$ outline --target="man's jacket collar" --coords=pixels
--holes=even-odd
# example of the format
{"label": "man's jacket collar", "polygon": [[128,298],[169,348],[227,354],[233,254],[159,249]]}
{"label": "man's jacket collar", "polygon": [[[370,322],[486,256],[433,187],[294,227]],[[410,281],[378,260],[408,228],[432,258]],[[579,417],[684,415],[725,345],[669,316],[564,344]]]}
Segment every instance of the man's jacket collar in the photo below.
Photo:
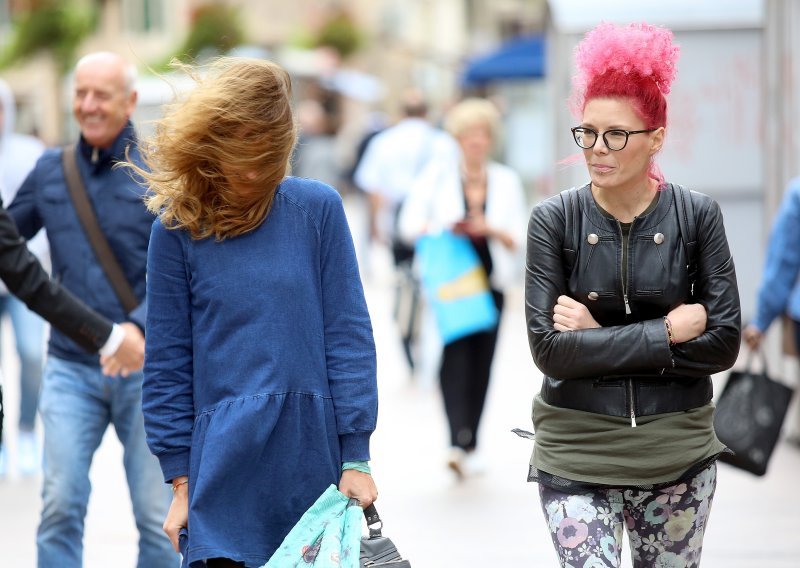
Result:
{"label": "man's jacket collar", "polygon": [[136,145],[136,134],[132,123],[128,121],[125,126],[120,132],[110,147],[106,149],[97,148],[90,145],[81,134],[80,138],[78,148],[80,154],[89,166],[92,171],[95,172],[108,164],[126,160],[125,152],[129,145]]}

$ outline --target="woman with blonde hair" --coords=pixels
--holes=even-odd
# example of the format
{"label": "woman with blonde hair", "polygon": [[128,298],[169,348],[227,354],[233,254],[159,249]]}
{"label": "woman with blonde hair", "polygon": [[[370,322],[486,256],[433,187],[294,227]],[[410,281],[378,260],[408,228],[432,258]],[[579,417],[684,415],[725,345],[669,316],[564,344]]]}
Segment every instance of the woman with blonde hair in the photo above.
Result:
{"label": "woman with blonde hair", "polygon": [[[426,169],[414,185],[401,210],[398,228],[402,237],[411,243],[425,233],[449,230],[468,237],[486,272],[496,308],[501,313],[504,301],[504,291],[517,278],[525,235],[525,199],[520,178],[512,169],[491,159],[491,153],[499,135],[500,116],[495,106],[486,99],[470,98],[457,103],[445,116],[445,128],[456,140],[460,149],[460,160],[449,162],[438,161]],[[477,435],[487,393],[497,338],[499,323],[491,329],[469,334],[444,345],[440,368],[440,381],[445,409],[449,424],[451,448],[446,464],[459,478],[481,472],[484,466],[476,455]]]}
{"label": "woman with blonde hair", "polygon": [[303,513],[331,483],[366,507],[378,496],[368,468],[370,436],[376,425],[377,403],[375,347],[348,224],[338,192],[321,182],[286,176],[296,132],[289,75],[273,62],[240,58],[221,58],[205,70],[186,68],[198,84],[183,101],[172,106],[141,149],[149,170],[133,169],[150,187],[148,206],[158,217],[152,229],[148,260],[148,319],[143,405],[148,444],[160,461],[165,480],[173,485],[174,498],[163,528],[183,554],[185,566],[262,566]]}

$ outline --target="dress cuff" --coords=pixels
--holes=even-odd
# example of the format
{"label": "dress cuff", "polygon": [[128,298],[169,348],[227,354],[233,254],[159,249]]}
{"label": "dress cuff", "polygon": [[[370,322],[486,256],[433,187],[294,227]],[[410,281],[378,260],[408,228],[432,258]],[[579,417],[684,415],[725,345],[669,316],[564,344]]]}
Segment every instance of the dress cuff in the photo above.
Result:
{"label": "dress cuff", "polygon": [[367,461],[370,459],[369,448],[369,439],[372,432],[354,432],[356,433],[343,434],[339,436],[341,456],[342,462],[348,462]]}
{"label": "dress cuff", "polygon": [[181,452],[179,453],[164,453],[157,456],[163,475],[165,482],[170,483],[172,479],[183,476],[189,476],[189,452]]}

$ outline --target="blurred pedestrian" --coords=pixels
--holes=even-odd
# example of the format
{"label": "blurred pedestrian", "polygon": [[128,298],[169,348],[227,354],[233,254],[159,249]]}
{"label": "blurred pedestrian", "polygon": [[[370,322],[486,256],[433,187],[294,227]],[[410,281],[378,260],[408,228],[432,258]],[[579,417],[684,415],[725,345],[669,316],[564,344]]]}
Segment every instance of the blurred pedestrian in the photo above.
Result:
{"label": "blurred pedestrian", "polygon": [[352,162],[344,175],[348,184],[360,193],[367,194],[367,188],[363,187],[357,183],[355,176],[368,147],[373,138],[387,128],[388,118],[385,113],[378,111],[371,111],[367,116],[366,125],[360,136],[356,145]]}
{"label": "blurred pedestrian", "polygon": [[[0,284],[0,317],[8,314],[14,334],[16,350],[19,357],[19,385],[20,399],[17,444],[17,464],[19,472],[24,476],[32,475],[38,472],[40,467],[40,452],[34,431],[43,362],[45,324],[41,318],[27,309],[21,301],[8,293],[4,285]],[[36,137],[15,132],[16,116],[16,106],[12,92],[6,81],[0,80],[0,183],[2,203],[6,206],[10,204],[23,181],[44,150],[44,144]],[[46,235],[42,231],[29,242],[30,249],[48,270],[50,263]],[[5,447],[0,453],[0,476],[4,474],[7,462]]]}
{"label": "blurred pedestrian", "polygon": [[147,205],[159,217],[153,227],[149,249],[147,339],[143,403],[149,447],[160,461],[164,479],[173,485],[174,499],[163,527],[188,566],[263,566],[308,507],[332,484],[367,507],[378,495],[368,469],[370,435],[375,428],[377,409],[376,362],[372,328],[341,198],[334,188],[317,181],[285,176],[297,134],[290,104],[291,85],[288,73],[270,61],[241,58],[221,58],[199,77],[200,70],[186,68],[198,83],[186,100],[170,109],[142,150],[151,172],[137,168],[152,192]]}
{"label": "blurred pedestrian", "polygon": [[355,209],[358,213],[354,226],[354,238],[360,270],[363,279],[370,280],[373,275],[373,264],[370,252],[372,242],[369,232],[372,215],[370,209],[367,190],[356,182],[355,173],[358,169],[368,146],[374,137],[386,128],[388,119],[384,112],[372,111],[367,116],[365,126],[355,138],[356,141],[352,160],[342,174],[343,182],[348,189],[346,193],[351,196],[351,204],[355,203]]}
{"label": "blurred pedestrian", "polygon": [[457,150],[450,137],[427,121],[428,106],[419,90],[412,89],[404,92],[402,104],[403,118],[393,126],[385,129],[373,137],[366,148],[354,176],[356,183],[368,193],[370,204],[370,234],[373,239],[391,246],[395,265],[408,260],[413,256],[413,248],[396,237],[396,220],[402,202],[416,178],[429,163],[438,160],[456,160]]}
{"label": "blurred pedestrian", "polygon": [[[15,296],[31,310],[46,320],[89,353],[98,352],[102,355],[116,359],[119,365],[133,369],[141,369],[144,359],[144,340],[125,334],[121,327],[89,308],[68,291],[50,278],[38,260],[28,249],[24,240],[20,236],[12,219],[4,209],[0,208],[0,279]],[[3,428],[2,389],[0,385],[0,435]]]}
{"label": "blurred pedestrian", "polygon": [[[525,237],[526,210],[524,194],[520,177],[511,168],[491,160],[492,147],[498,142],[501,115],[489,100],[473,98],[457,103],[445,116],[445,129],[457,140],[461,160],[432,163],[417,179],[401,210],[398,226],[400,237],[411,243],[427,232],[445,229],[468,236],[488,276],[495,307],[502,314],[505,289],[514,283],[522,257],[521,253]],[[488,388],[498,333],[499,324],[492,329],[471,334],[446,344],[443,348],[439,375],[444,404],[449,424],[451,449],[447,464],[460,478],[469,473],[478,473],[483,467],[476,453],[478,430]]]}
{"label": "blurred pedestrian", "polygon": [[534,400],[535,447],[528,479],[538,482],[542,506],[561,565],[620,566],[623,528],[628,533],[634,566],[698,566],[706,524],[716,484],[716,459],[725,449],[714,434],[711,374],[730,369],[737,357],[740,339],[740,309],[735,273],[719,207],[710,197],[667,183],[654,162],[666,136],[666,98],[675,75],[679,49],[668,29],[642,24],[623,26],[603,23],[588,33],[575,50],[577,73],[572,103],[580,124],[571,130],[577,145],[582,149],[591,182],[546,200],[534,208],[529,223],[527,256],[526,309],[529,342],[535,363],[544,375],[541,391]]}
{"label": "blurred pedestrian", "polygon": [[313,99],[305,99],[298,103],[296,113],[299,127],[298,140],[295,150],[292,173],[298,177],[316,179],[334,187],[338,185],[341,180],[341,168],[337,160],[336,138],[329,130],[327,117],[323,106],[320,102]]}
{"label": "blurred pedestrian", "polygon": [[[25,181],[9,209],[22,235],[29,238],[44,227],[48,233],[54,274],[62,284],[92,308],[112,320],[126,322],[121,324],[127,335],[143,340],[144,318],[146,312],[145,279],[147,248],[153,217],[142,201],[145,189],[126,172],[113,166],[126,158],[137,161],[136,136],[130,118],[136,105],[135,68],[117,54],[102,52],[85,55],[75,66],[73,112],[81,131],[80,140],[72,147],[46,151]],[[178,560],[161,530],[161,521],[169,503],[169,492],[161,482],[157,460],[147,451],[141,407],[142,374],[113,359],[103,359],[87,354],[67,336],[55,331],[50,338],[39,409],[44,425],[44,475],[42,516],[37,539],[39,567],[82,565],[84,519],[91,489],[89,475],[92,458],[109,424],[113,425],[124,448],[124,462],[135,518],[140,535],[138,567],[173,567]],[[70,178],[64,166],[74,168],[95,213],[99,227],[139,305],[132,309],[124,305],[92,246],[68,187]]]}
{"label": "blurred pedestrian", "polygon": [[800,271],[800,178],[795,178],[788,185],[781,205],[774,219],[768,243],[766,259],[757,299],[756,314],[752,322],[745,327],[743,336],[749,348],[753,350],[759,349],[764,335],[774,320],[784,314],[788,314],[794,328],[794,339],[797,345],[796,352],[800,353],[800,282],[798,278]]}
{"label": "blurred pedestrian", "polygon": [[396,227],[397,218],[402,203],[415,180],[429,163],[440,161],[457,162],[457,148],[450,137],[427,121],[428,106],[421,92],[411,88],[403,94],[402,107],[403,117],[399,122],[375,135],[368,144],[354,175],[355,183],[367,193],[369,208],[369,234],[372,241],[384,244],[390,248],[398,278],[398,285],[395,312],[407,361],[413,371],[415,363],[412,345],[417,327],[416,285],[411,275],[411,265],[414,253],[413,246],[398,237]]}

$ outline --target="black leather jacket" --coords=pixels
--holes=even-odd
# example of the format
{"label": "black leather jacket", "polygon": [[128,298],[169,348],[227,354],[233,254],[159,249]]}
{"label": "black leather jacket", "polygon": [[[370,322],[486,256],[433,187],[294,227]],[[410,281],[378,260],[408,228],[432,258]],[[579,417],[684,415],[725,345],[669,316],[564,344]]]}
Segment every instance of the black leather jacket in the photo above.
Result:
{"label": "black leather jacket", "polygon": [[31,309],[73,340],[88,352],[97,352],[109,338],[113,324],[108,319],[92,310],[67,290],[51,279],[34,256],[29,251],[25,242],[19,234],[13,220],[4,208],[0,208],[0,277],[10,291]]}
{"label": "black leather jacket", "polygon": [[[622,272],[622,233],[620,224],[600,213],[588,185],[577,191],[578,227],[576,250],[564,250],[565,232],[572,229],[573,219],[566,220],[561,194],[541,202],[533,209],[528,229],[526,289],[526,310],[529,344],[537,367],[545,374],[540,396],[552,405],[617,416],[651,415],[699,407],[711,401],[712,387],[709,375],[731,368],[737,357],[740,344],[740,305],[733,261],[730,253],[718,204],[703,194],[691,192],[697,235],[697,278],[691,299],[686,252],[678,220],[675,196],[668,186],[652,211],[633,220],[628,245],[626,282]],[[702,303],[707,311],[707,329],[699,338],[670,347],[663,318],[674,306],[693,302]],[[553,309],[562,293],[584,303],[602,328],[563,333],[553,330]]]}

